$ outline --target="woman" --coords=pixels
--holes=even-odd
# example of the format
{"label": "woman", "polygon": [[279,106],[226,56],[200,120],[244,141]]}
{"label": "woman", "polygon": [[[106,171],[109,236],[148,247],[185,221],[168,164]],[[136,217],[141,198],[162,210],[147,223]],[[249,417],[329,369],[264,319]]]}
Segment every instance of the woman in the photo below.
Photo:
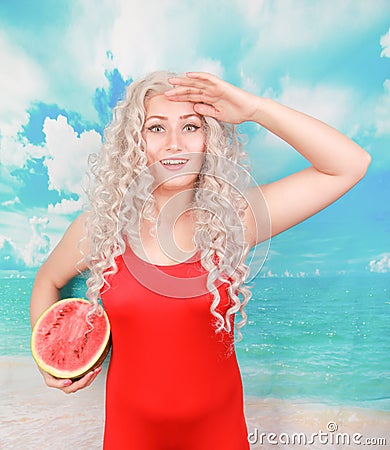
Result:
{"label": "woman", "polygon": [[[115,108],[113,123],[107,128],[101,155],[91,160],[95,183],[91,197],[91,210],[76,218],[37,275],[31,299],[31,321],[33,325],[41,312],[59,298],[59,290],[80,271],[91,270],[87,294],[96,307],[100,295],[112,326],[113,347],[107,380],[104,448],[145,450],[174,449],[212,449],[237,450],[249,448],[243,409],[242,383],[234,351],[234,316],[239,310],[242,319],[236,323],[237,335],[246,321],[245,306],[251,294],[243,284],[248,274],[245,258],[249,249],[306,219],[338,199],[363,177],[370,162],[370,156],[354,142],[324,123],[268,99],[258,97],[206,73],[187,73],[184,77],[159,71],[129,85],[125,99]],[[250,187],[242,165],[244,155],[233,124],[254,121],[287,142],[311,163],[310,167],[266,185]],[[101,371],[99,367],[77,381],[59,380],[43,372],[46,385],[71,393],[88,386]]]}

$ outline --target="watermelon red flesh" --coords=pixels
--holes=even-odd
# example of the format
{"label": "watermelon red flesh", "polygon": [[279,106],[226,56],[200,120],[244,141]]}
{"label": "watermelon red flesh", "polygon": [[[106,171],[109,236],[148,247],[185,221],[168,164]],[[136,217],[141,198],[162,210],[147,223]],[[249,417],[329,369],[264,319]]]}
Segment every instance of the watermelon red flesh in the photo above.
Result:
{"label": "watermelon red flesh", "polygon": [[54,376],[61,378],[78,378],[100,364],[107,355],[110,344],[110,329],[108,319],[105,313],[101,315],[95,315],[90,318],[91,326],[88,322],[86,316],[91,306],[87,300],[81,299],[66,299],[53,304],[38,320],[33,331],[31,345],[34,358],[40,367]]}

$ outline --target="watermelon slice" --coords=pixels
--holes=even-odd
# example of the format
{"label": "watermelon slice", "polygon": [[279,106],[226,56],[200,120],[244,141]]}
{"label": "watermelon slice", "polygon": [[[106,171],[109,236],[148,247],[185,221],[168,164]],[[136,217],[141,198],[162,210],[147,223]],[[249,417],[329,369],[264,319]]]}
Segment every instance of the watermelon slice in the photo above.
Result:
{"label": "watermelon slice", "polygon": [[77,298],[71,298],[58,301],[51,306],[39,317],[32,331],[31,348],[33,357],[40,368],[58,378],[69,378],[74,380],[80,378],[88,372],[101,365],[108,354],[111,343],[110,326],[108,318],[105,312],[100,315],[95,315],[90,318],[91,326],[87,321],[86,316],[91,307],[89,300]]}

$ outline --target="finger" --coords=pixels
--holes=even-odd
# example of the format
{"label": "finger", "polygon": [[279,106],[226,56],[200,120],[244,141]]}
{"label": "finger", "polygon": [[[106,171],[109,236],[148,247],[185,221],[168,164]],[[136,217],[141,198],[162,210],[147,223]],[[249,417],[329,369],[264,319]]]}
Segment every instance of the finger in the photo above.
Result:
{"label": "finger", "polygon": [[214,75],[206,72],[187,72],[186,75],[188,78],[201,80],[210,82],[214,81],[219,78]]}
{"label": "finger", "polygon": [[101,367],[97,369],[88,373],[83,377],[81,379],[74,382],[69,386],[62,388],[63,392],[67,394],[75,393],[76,392],[81,389],[88,387],[95,379],[100,372],[101,371]]}
{"label": "finger", "polygon": [[99,367],[93,370],[93,374],[90,378],[87,383],[87,386],[89,386],[96,378],[102,370],[102,366]]}
{"label": "finger", "polygon": [[72,380],[68,379],[59,379],[53,376],[46,372],[42,372],[43,377],[45,382],[48,387],[61,389],[68,386],[72,384]]}
{"label": "finger", "polygon": [[199,114],[204,116],[217,117],[218,113],[218,112],[214,106],[208,104],[200,103],[196,103],[194,106],[194,110]]}
{"label": "finger", "polygon": [[83,388],[86,386],[88,380],[92,377],[91,373],[89,373],[82,378],[80,380],[74,381],[68,386],[66,386],[61,389],[64,393],[69,394],[74,393]]}
{"label": "finger", "polygon": [[183,87],[179,87],[171,89],[164,92],[169,96],[190,95],[203,95],[204,93],[204,89],[198,87],[184,86]]}
{"label": "finger", "polygon": [[182,86],[177,86],[173,88],[166,91],[165,90],[165,94],[169,97],[176,97],[183,96],[196,95],[200,96],[205,94],[205,89],[206,88],[202,87],[184,85]]}
{"label": "finger", "polygon": [[177,86],[183,86],[187,87],[192,88],[204,89],[212,85],[207,80],[191,79],[187,77],[173,77],[168,79],[168,82],[172,85],[176,87]]}
{"label": "finger", "polygon": [[61,390],[65,393],[70,394],[68,393],[73,393],[81,389],[90,385],[101,371],[102,367],[101,366],[83,376],[80,380],[74,381],[70,379],[58,379],[47,373],[43,373],[44,379],[47,386],[52,388],[56,388]]}
{"label": "finger", "polygon": [[204,90],[184,87],[176,88],[165,92],[165,94],[169,100],[174,101],[188,101],[196,103],[201,103],[199,102],[207,103],[211,103],[212,101],[211,97],[207,95],[207,94]]}

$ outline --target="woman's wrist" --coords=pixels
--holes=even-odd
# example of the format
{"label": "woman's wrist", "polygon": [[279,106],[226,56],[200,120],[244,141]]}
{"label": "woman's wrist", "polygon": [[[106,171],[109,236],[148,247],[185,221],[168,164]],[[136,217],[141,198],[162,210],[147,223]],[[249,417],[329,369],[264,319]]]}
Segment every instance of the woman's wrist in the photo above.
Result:
{"label": "woman's wrist", "polygon": [[249,110],[250,112],[246,121],[251,121],[263,126],[263,122],[272,101],[271,99],[252,95],[254,96],[251,102],[252,108]]}

